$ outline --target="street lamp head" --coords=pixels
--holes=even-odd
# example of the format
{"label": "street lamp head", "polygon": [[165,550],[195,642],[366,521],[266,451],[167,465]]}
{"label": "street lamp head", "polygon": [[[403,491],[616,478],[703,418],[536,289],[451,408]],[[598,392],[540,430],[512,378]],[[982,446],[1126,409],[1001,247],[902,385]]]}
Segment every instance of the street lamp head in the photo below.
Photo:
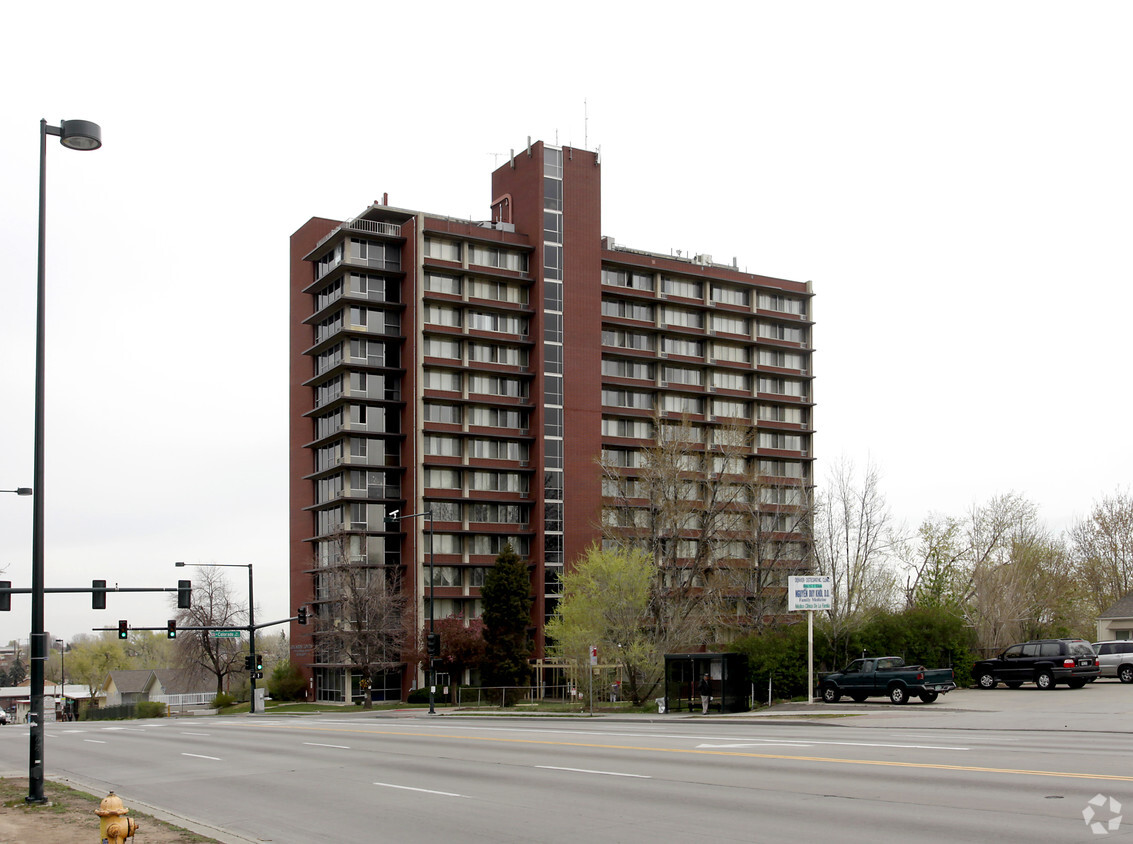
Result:
{"label": "street lamp head", "polygon": [[21,487],[16,489],[4,490],[0,490],[2,492],[14,493],[20,496],[29,496],[33,494],[32,488]]}
{"label": "street lamp head", "polygon": [[175,567],[183,567],[187,564],[186,563],[182,561],[177,561],[179,562],[175,562]]}
{"label": "street lamp head", "polygon": [[69,120],[60,122],[60,140],[61,144],[71,149],[82,151],[89,151],[96,150],[102,146],[101,137],[101,129],[98,124],[83,120]]}

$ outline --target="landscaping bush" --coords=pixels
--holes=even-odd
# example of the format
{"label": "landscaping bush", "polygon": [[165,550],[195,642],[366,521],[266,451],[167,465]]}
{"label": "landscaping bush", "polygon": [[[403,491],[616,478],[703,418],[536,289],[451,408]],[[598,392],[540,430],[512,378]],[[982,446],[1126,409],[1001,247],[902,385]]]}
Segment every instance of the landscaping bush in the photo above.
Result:
{"label": "landscaping bush", "polygon": [[275,700],[293,701],[299,699],[306,686],[303,676],[299,668],[291,662],[279,662],[273,669],[267,684],[268,693]]}
{"label": "landscaping bush", "polygon": [[141,701],[136,706],[135,717],[142,718],[154,718],[165,717],[167,713],[167,706],[164,702],[152,701]]}
{"label": "landscaping bush", "polygon": [[224,693],[220,693],[214,697],[211,703],[211,707],[218,709],[231,706],[235,703],[235,699],[231,695]]}

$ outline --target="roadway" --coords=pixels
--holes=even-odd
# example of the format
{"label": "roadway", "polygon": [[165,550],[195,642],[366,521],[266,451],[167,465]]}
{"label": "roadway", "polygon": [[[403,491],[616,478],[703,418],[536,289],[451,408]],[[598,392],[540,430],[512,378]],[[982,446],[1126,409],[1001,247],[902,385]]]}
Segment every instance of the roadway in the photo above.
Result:
{"label": "roadway", "polygon": [[[529,842],[810,841],[986,841],[1070,842],[1133,834],[1133,738],[1126,732],[1133,709],[1133,687],[1101,681],[1081,690],[957,690],[933,705],[876,703],[782,708],[761,716],[639,716],[556,718],[361,713],[284,717],[265,715],[47,725],[47,775],[102,793],[112,789],[133,805],[225,841]],[[0,728],[0,770],[26,774],[27,728]],[[1108,829],[1118,813],[1110,799],[1129,808],[1129,821]],[[1089,807],[1102,830],[1091,830],[1082,817]]]}

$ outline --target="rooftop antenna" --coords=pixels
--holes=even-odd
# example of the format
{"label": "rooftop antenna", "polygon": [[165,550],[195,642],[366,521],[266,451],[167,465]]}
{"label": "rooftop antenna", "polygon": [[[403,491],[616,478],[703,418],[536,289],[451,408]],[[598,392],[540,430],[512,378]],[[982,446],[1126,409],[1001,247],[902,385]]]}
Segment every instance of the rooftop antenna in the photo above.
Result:
{"label": "rooftop antenna", "polygon": [[496,152],[488,152],[487,155],[493,156],[493,167],[498,166],[498,158],[504,153]]}
{"label": "rooftop antenna", "polygon": [[589,149],[588,140],[588,101],[585,97],[584,99],[584,149]]}

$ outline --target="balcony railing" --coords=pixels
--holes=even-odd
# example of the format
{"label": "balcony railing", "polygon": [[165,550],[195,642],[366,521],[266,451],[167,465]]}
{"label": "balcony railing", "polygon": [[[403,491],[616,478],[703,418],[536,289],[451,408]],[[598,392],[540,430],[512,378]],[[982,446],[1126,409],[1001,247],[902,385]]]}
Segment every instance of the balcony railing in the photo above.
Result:
{"label": "balcony railing", "polygon": [[316,249],[341,231],[349,231],[397,237],[401,237],[401,225],[386,222],[361,219],[354,218],[343,222],[318,241]]}

